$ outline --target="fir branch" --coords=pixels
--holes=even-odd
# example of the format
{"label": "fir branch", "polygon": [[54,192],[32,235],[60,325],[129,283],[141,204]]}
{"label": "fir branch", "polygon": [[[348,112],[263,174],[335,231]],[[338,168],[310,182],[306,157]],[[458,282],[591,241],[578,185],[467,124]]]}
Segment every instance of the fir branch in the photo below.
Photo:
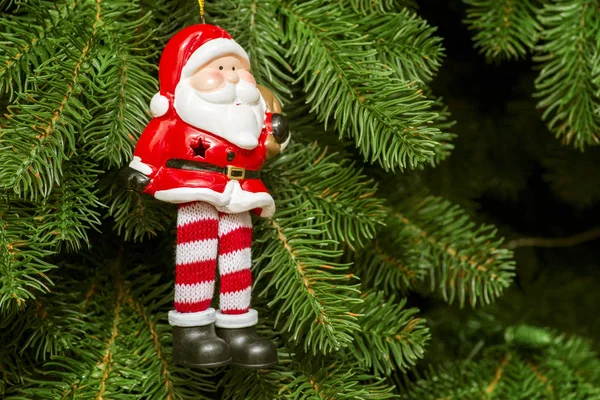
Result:
{"label": "fir branch", "polygon": [[599,3],[595,0],[562,0],[555,3],[545,5],[539,16],[543,29],[542,35],[543,43],[536,47],[537,55],[533,58],[543,66],[536,82],[536,97],[540,98],[537,107],[545,109],[542,117],[552,132],[566,144],[572,144],[579,149],[600,143],[600,80],[597,75],[600,68],[600,55],[597,43],[597,35],[600,30],[600,15],[598,11]]}
{"label": "fir branch", "polygon": [[19,2],[25,15],[14,15],[9,18],[0,19],[0,86],[0,93],[7,93],[11,99],[16,92],[24,92],[29,81],[27,77],[34,72],[34,68],[40,65],[54,54],[60,47],[60,42],[53,40],[61,35],[60,31],[66,21],[70,20],[76,16],[75,10],[78,4],[76,1],[45,1],[40,0],[33,2]]}
{"label": "fir branch", "polygon": [[8,11],[6,12],[8,12],[12,11],[16,13],[17,12],[11,9],[18,7],[17,6],[23,1],[15,0],[0,0],[0,12]]}
{"label": "fir branch", "polygon": [[318,359],[308,359],[295,365],[296,375],[295,379],[280,390],[279,398],[294,400],[324,399],[370,399],[374,400],[395,399],[400,397],[392,393],[393,387],[386,385],[383,379],[361,373],[357,365],[350,363],[340,363],[329,360],[316,358]]}
{"label": "fir branch", "polygon": [[[147,104],[156,90],[156,79],[149,73],[156,68],[148,62],[148,54],[152,54],[139,42],[147,43],[148,39],[136,33],[142,25],[148,23],[148,15],[132,22],[120,21],[116,20],[105,26],[104,39],[108,44],[99,51],[92,64],[93,69],[90,73],[95,83],[93,91],[83,93],[93,105],[89,110],[92,117],[84,128],[86,142],[83,151],[90,153],[96,161],[102,162],[109,167],[121,167],[125,161],[130,160],[135,141],[148,121],[149,113]],[[120,11],[119,19],[126,19],[129,14],[139,12],[137,8],[131,7]]]}
{"label": "fir branch", "polygon": [[280,357],[278,366],[273,367],[268,370],[244,370],[234,367],[227,370],[219,384],[224,388],[222,400],[270,400],[280,398],[279,394],[283,387],[293,379],[294,373],[289,370],[291,360],[287,358],[283,359]]}
{"label": "fir branch", "polygon": [[374,12],[383,13],[392,12],[404,7],[417,9],[417,2],[410,0],[338,0],[340,6],[345,7],[349,6],[356,12],[364,14],[368,14]]}
{"label": "fir branch", "polygon": [[456,123],[451,114],[442,97],[434,97],[431,93],[426,93],[430,90],[425,89],[426,95],[431,98],[434,98],[434,102],[431,108],[438,113],[431,125],[438,130],[438,134],[434,135],[432,139],[440,144],[434,148],[435,155],[430,162],[430,166],[437,166],[442,161],[449,157],[455,146],[451,143],[457,135],[451,131]]}
{"label": "fir branch", "polygon": [[416,316],[420,311],[415,308],[406,308],[406,299],[402,299],[399,303],[395,303],[393,296],[385,300],[383,293],[371,292],[364,297],[364,302],[353,309],[356,313],[364,316],[359,320],[361,327],[360,333],[354,335],[354,345],[350,347],[350,351],[357,361],[368,370],[373,370],[377,374],[390,374],[397,366],[402,372],[415,365],[416,361],[423,357],[426,343],[430,340],[429,330],[425,325],[425,320]]}
{"label": "fir branch", "polygon": [[276,198],[294,199],[302,203],[309,203],[313,209],[318,210],[324,214],[315,214],[316,222],[325,226],[326,232],[325,238],[348,244],[351,248],[365,245],[365,241],[373,238],[377,224],[382,224],[384,217],[383,202],[375,196],[377,188],[373,181],[366,178],[361,171],[334,153],[328,154],[328,148],[321,149],[315,141],[312,146],[300,145],[290,146],[286,153],[273,162],[266,171],[268,185],[273,188]]}
{"label": "fir branch", "polygon": [[556,336],[549,348],[535,353],[505,346],[490,350],[484,359],[476,362],[468,361],[425,371],[415,382],[407,383],[403,399],[444,398],[459,398],[470,399],[493,398],[503,399],[522,398],[550,399],[559,398],[570,398],[578,400],[597,398],[600,394],[600,362],[588,344],[576,337],[568,339],[564,336]]}
{"label": "fir branch", "polygon": [[261,244],[258,257],[255,261],[260,271],[259,280],[268,275],[268,283],[259,296],[270,295],[269,307],[278,304],[276,324],[282,323],[282,330],[292,332],[292,341],[303,341],[305,350],[311,349],[313,353],[321,352],[326,353],[348,346],[352,341],[352,332],[357,330],[356,315],[348,308],[361,300],[355,297],[358,292],[358,285],[351,283],[354,279],[353,274],[346,274],[347,266],[334,262],[340,256],[340,251],[329,249],[333,243],[322,239],[324,232],[323,224],[317,224],[312,221],[318,218],[318,211],[307,209],[306,205],[289,205],[284,201],[280,201],[280,209],[274,218],[257,226],[257,239]]}
{"label": "fir branch", "polygon": [[[13,336],[12,338],[15,342],[12,348],[18,355],[26,352],[38,361],[43,361],[50,357],[63,354],[78,343],[85,334],[84,317],[73,300],[74,296],[66,290],[64,293],[41,297],[31,304],[26,313],[19,314],[16,320],[11,320],[9,327],[7,322],[4,326],[7,336]],[[53,289],[64,290],[66,286],[61,284]],[[10,343],[7,337],[3,343]],[[15,335],[18,331],[19,335]]]}
{"label": "fir branch", "polygon": [[502,359],[494,374],[494,378],[486,388],[484,393],[488,396],[492,395],[492,394],[500,382],[502,378],[504,370],[510,361],[510,356],[507,352]]}
{"label": "fir branch", "polygon": [[[549,379],[568,379],[574,384],[560,388],[565,396],[569,390],[574,390],[576,385],[584,386],[590,391],[581,390],[582,394],[589,394],[594,393],[600,397],[600,360],[593,342],[580,337],[564,334],[557,334],[554,332],[554,339],[552,344],[548,349],[548,353],[536,359],[538,367],[538,371],[542,371]],[[561,371],[566,368],[570,373],[567,375],[560,375]],[[555,359],[561,360],[561,363],[554,362]]]}
{"label": "fir branch", "polygon": [[[139,12],[139,17],[144,17],[149,14],[150,19],[139,27],[137,33],[142,37],[147,38],[149,48],[160,49],[164,48],[167,41],[179,30],[183,27],[195,23],[201,23],[198,3],[185,0],[162,1],[158,0],[136,0],[135,2]],[[156,63],[158,63],[160,54],[157,51],[154,55]],[[130,5],[130,2],[125,2],[126,6]],[[208,6],[214,2],[211,1]]]}
{"label": "fir branch", "polygon": [[434,35],[436,28],[431,26],[414,12],[407,9],[397,12],[387,12],[383,14],[368,13],[361,20],[358,27],[365,27],[364,32],[372,39],[380,61],[393,71],[393,75],[404,81],[423,83],[431,81],[440,67],[444,56],[444,50],[441,37]]}
{"label": "fir branch", "polygon": [[94,399],[103,399],[104,394],[106,391],[106,382],[111,371],[113,361],[112,348],[119,333],[119,327],[121,307],[124,300],[123,288],[119,284],[117,299],[114,306],[114,318],[110,337],[106,345],[106,348],[101,362],[102,374],[99,385],[100,386]]}
{"label": "fir branch", "polygon": [[415,198],[407,200],[397,207],[398,212],[393,214],[390,226],[396,228],[398,237],[404,239],[408,258],[428,269],[432,291],[440,292],[444,299],[451,304],[456,298],[461,306],[467,301],[473,306],[479,301],[485,304],[492,302],[510,284],[513,275],[514,263],[511,251],[500,248],[503,239],[497,239],[495,229],[490,226],[475,227],[463,210],[440,198],[435,197]]}
{"label": "fir branch", "polygon": [[378,234],[371,244],[351,255],[353,263],[352,270],[361,280],[361,285],[368,288],[381,290],[390,295],[400,292],[405,292],[419,282],[425,279],[428,273],[428,269],[408,258],[405,249],[406,244],[403,236],[397,234],[396,225],[389,225],[379,230]]}
{"label": "fir branch", "polygon": [[[166,362],[170,327],[165,323],[156,323],[157,316],[149,316],[163,310],[166,303],[172,302],[172,283],[161,284],[159,275],[147,273],[144,267],[131,268],[132,258],[125,257],[126,249],[122,248],[116,259],[108,260],[108,270],[104,270],[99,281],[91,280],[96,287],[94,301],[89,303],[85,314],[78,313],[79,324],[85,331],[78,343],[67,352],[52,357],[51,361],[45,363],[43,368],[25,380],[25,385],[18,391],[24,396],[14,398],[36,398],[47,399],[83,397],[92,398],[122,397],[163,399],[186,398],[192,393],[195,399],[209,399],[208,394],[215,391],[214,372],[201,372],[171,365]],[[83,287],[77,278],[69,279],[70,292],[74,294],[70,306],[80,309],[85,300],[88,287]],[[104,259],[95,258],[90,254],[90,265],[104,264]],[[81,270],[79,266],[72,266],[68,271]]]}
{"label": "fir branch", "polygon": [[38,227],[39,240],[43,243],[60,248],[63,244],[70,250],[79,250],[83,243],[89,246],[87,231],[91,229],[97,229],[100,224],[100,214],[98,210],[101,205],[96,195],[97,176],[101,171],[95,169],[95,165],[80,158],[74,158],[64,164],[65,170],[61,185],[56,186],[50,196],[40,203],[36,212],[36,218],[40,223]]}
{"label": "fir branch", "polygon": [[[156,322],[152,321],[150,316],[139,302],[130,297],[127,300],[137,312],[144,322],[147,329],[150,333],[153,342],[157,357],[161,365],[161,374],[164,381],[164,392],[166,392],[165,400],[171,400],[173,397],[173,389],[168,367],[168,362],[164,353],[162,344],[161,343],[159,335],[159,329]],[[153,382],[148,382],[153,387]]]}
{"label": "fir branch", "polygon": [[524,58],[534,47],[539,37],[540,25],[536,20],[537,2],[533,0],[462,0],[468,7],[465,22],[469,29],[476,32],[473,38],[475,45],[486,58],[499,60],[504,59],[515,59]]}
{"label": "fir branch", "polygon": [[434,148],[439,145],[431,138],[439,132],[429,126],[436,114],[430,110],[432,101],[426,100],[418,89],[412,88],[405,82],[391,77],[389,70],[373,60],[376,54],[372,41],[357,31],[358,25],[353,15],[343,14],[336,4],[324,4],[318,1],[300,2],[291,1],[283,3],[281,12],[287,17],[286,40],[289,44],[291,59],[307,94],[306,101],[311,104],[311,111],[316,112],[319,121],[327,123],[333,118],[333,123],[339,134],[351,137],[364,157],[372,162],[377,162],[386,169],[414,167],[421,163],[430,161],[434,154]]}
{"label": "fir branch", "polygon": [[33,214],[32,207],[17,202],[9,203],[2,201],[0,205],[0,261],[0,311],[3,315],[16,312],[24,307],[27,300],[36,298],[37,294],[49,292],[52,281],[44,274],[55,267],[44,258],[51,254],[50,248],[40,240],[36,233],[37,229],[37,224]]}
{"label": "fir branch", "polygon": [[545,384],[546,392],[548,394],[552,394],[553,390],[551,384],[548,384],[548,379],[544,374],[540,373],[536,366],[530,362],[527,362],[527,365],[534,374],[538,380],[539,381]]}
{"label": "fir branch", "polygon": [[24,383],[25,378],[30,377],[35,374],[34,368],[50,358],[64,355],[72,349],[85,343],[87,332],[85,315],[78,304],[81,282],[77,282],[73,285],[74,280],[62,276],[58,269],[53,269],[47,279],[57,283],[51,294],[36,293],[36,299],[27,301],[25,310],[4,309],[0,324],[0,341],[3,345],[0,354],[0,367],[6,387],[0,386],[0,395],[5,394],[3,389],[9,389],[12,393],[20,385]]}
{"label": "fir branch", "polygon": [[282,44],[284,35],[282,27],[278,19],[278,0],[248,0],[236,1],[228,0],[217,2],[206,2],[207,10],[215,24],[225,27],[235,40],[248,52],[252,65],[252,73],[257,82],[269,88],[281,102],[287,103],[291,95],[290,85],[293,80],[291,74],[292,68],[284,56],[287,50]]}
{"label": "fir branch", "polygon": [[569,247],[578,245],[582,243],[600,238],[600,228],[595,228],[575,235],[559,238],[526,237],[520,238],[512,240],[505,245],[504,247],[511,250],[522,247],[547,247],[551,248],[556,247]]}
{"label": "fir branch", "polygon": [[154,237],[175,225],[175,210],[172,204],[157,201],[150,196],[123,189],[116,178],[115,173],[111,173],[102,180],[100,184],[101,201],[108,206],[108,216],[114,218],[115,224],[113,229],[126,240],[141,241]]}
{"label": "fir branch", "polygon": [[[62,163],[69,158],[69,153],[76,151],[75,138],[83,121],[90,116],[78,97],[83,83],[87,78],[81,67],[87,59],[100,22],[101,11],[100,0],[96,0],[94,12],[81,13],[82,21],[78,21],[74,30],[86,32],[87,35],[71,37],[72,43],[57,57],[49,60],[41,67],[37,81],[49,85],[43,91],[29,92],[19,96],[20,101],[9,107],[8,124],[0,133],[0,140],[10,145],[9,149],[3,151],[2,163],[0,163],[0,188],[11,190],[20,196],[35,199],[39,195],[46,196],[51,190],[54,184],[60,183],[62,172]],[[85,17],[93,19],[88,21]]]}
{"label": "fir branch", "polygon": [[3,369],[3,379],[6,383],[22,381],[23,376],[31,374],[31,366],[67,352],[85,337],[85,329],[84,318],[75,300],[75,295],[67,290],[68,286],[63,284],[54,273],[51,278],[58,282],[52,294],[40,296],[35,300],[28,301],[25,311],[4,313],[0,323],[0,340],[3,345],[3,350],[0,354],[0,363]]}

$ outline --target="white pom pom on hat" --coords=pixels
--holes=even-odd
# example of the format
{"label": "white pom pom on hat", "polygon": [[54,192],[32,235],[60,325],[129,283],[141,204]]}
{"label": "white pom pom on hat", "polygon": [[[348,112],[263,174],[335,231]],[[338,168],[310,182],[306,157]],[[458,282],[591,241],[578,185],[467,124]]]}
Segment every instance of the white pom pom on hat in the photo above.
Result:
{"label": "white pom pom on hat", "polygon": [[169,108],[169,99],[157,92],[152,98],[150,104],[150,109],[154,117],[160,117],[164,115],[168,112]]}

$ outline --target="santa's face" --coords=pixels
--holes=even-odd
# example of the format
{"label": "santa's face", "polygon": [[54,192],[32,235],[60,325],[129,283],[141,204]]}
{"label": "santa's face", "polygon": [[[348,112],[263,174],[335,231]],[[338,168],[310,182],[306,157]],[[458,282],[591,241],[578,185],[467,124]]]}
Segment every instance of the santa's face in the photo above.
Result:
{"label": "santa's face", "polygon": [[248,61],[237,56],[229,55],[214,59],[200,68],[188,78],[182,78],[175,90],[174,106],[178,114],[185,122],[219,136],[244,149],[254,149],[258,144],[258,138],[262,130],[265,116],[265,108],[254,79],[249,70],[249,65]]}
{"label": "santa's face", "polygon": [[191,78],[190,83],[194,88],[200,92],[206,92],[217,91],[225,86],[227,82],[235,84],[242,80],[256,86],[256,82],[249,70],[249,65],[247,61],[235,56],[225,56],[216,59],[199,69]]}

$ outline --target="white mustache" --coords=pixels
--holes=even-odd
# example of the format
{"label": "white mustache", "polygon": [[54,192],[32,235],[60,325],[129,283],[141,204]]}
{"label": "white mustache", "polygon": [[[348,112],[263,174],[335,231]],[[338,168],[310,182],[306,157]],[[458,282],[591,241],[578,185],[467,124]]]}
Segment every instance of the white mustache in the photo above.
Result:
{"label": "white mustache", "polygon": [[195,90],[196,95],[205,101],[216,104],[230,104],[239,103],[245,105],[255,105],[260,99],[260,93],[258,89],[255,85],[245,81],[241,80],[236,84],[233,84],[227,81],[224,87],[216,91],[208,92],[203,92]]}
{"label": "white mustache", "polygon": [[199,92],[190,85],[188,80],[181,80],[175,89],[174,108],[181,119],[192,126],[204,130],[222,138],[244,149],[254,149],[258,144],[258,139],[262,131],[265,117],[265,107],[257,87],[249,82],[240,82],[236,84],[227,84],[219,90],[212,92]]}

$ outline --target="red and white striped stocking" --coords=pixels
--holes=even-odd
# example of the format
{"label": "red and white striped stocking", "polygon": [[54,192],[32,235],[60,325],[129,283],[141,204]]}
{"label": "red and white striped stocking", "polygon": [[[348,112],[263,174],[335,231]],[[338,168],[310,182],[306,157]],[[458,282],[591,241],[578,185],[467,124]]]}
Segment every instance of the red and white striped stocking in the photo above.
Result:
{"label": "red and white striped stocking", "polygon": [[249,212],[234,214],[219,213],[219,256],[218,260],[220,276],[220,309],[222,314],[244,314],[250,309],[252,279],[251,270],[252,221]]}
{"label": "red and white striped stocking", "polygon": [[[203,202],[192,202],[179,205],[178,219],[176,259],[175,304],[176,313],[170,313],[171,322],[178,325],[192,320],[185,317],[183,313],[198,313],[208,310],[214,293],[215,273],[218,260],[221,281],[220,290],[220,312],[216,317],[218,326],[220,317],[223,326],[231,327],[250,324],[257,319],[255,311],[250,309],[252,279],[251,274],[251,252],[252,221],[249,212],[234,214],[218,213],[214,206]],[[213,309],[211,315],[193,319],[198,325],[215,321]]]}
{"label": "red and white striped stocking", "polygon": [[218,244],[218,212],[212,205],[202,202],[192,202],[179,205],[177,225],[176,269],[175,292],[175,309],[181,313],[199,312],[208,309],[213,298]]}

